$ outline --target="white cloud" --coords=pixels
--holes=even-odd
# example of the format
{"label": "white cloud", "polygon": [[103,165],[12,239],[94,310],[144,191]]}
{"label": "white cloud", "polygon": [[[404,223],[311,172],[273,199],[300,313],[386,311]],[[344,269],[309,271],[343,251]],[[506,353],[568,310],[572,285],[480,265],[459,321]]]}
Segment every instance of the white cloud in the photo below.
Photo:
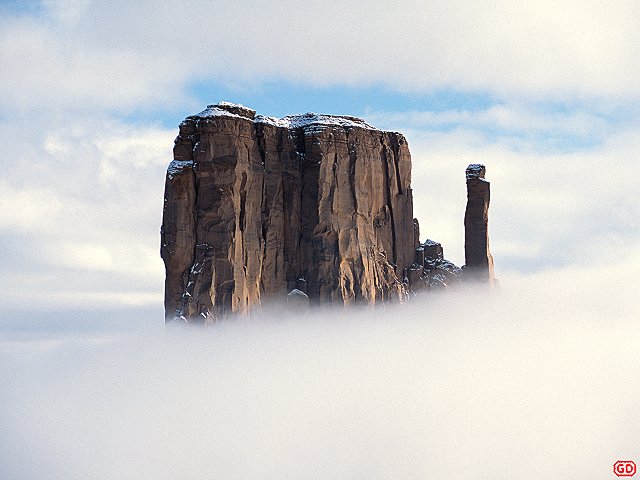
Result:
{"label": "white cloud", "polygon": [[633,280],[630,270],[616,266],[610,272],[623,275],[614,282],[593,281],[598,272],[568,270],[535,278],[514,278],[493,296],[470,295],[421,298],[408,306],[369,311],[341,310],[289,316],[281,310],[243,321],[221,322],[208,331],[168,330],[146,317],[146,330],[110,317],[100,322],[62,318],[53,326],[35,317],[15,326],[5,317],[0,322],[0,402],[0,463],[9,478],[190,478],[354,478],[457,478],[467,480],[528,478],[597,480],[610,475],[615,460],[635,457],[640,436],[638,408],[638,304],[628,280]]}
{"label": "white cloud", "polygon": [[376,125],[404,132],[409,141],[413,162],[414,213],[420,221],[421,235],[442,242],[446,256],[457,264],[464,264],[464,231],[463,222],[466,194],[464,171],[469,163],[484,163],[487,167],[487,178],[492,182],[492,198],[489,216],[491,245],[498,272],[513,269],[524,271],[556,268],[563,265],[587,265],[600,259],[622,255],[640,241],[640,231],[634,219],[640,217],[640,195],[634,185],[636,166],[630,159],[640,156],[640,132],[637,128],[637,113],[625,119],[607,120],[585,107],[565,112],[551,111],[515,104],[505,104],[474,111],[371,113],[371,120]]}
{"label": "white cloud", "polygon": [[[159,52],[123,47],[110,47],[108,43],[97,45],[98,41],[76,31],[78,27],[53,25],[44,19],[21,18],[17,20],[0,22],[0,64],[3,70],[4,81],[0,93],[0,100],[5,107],[15,111],[40,112],[48,108],[67,109],[85,109],[106,108],[129,111],[135,107],[148,106],[155,102],[171,105],[185,101],[181,88],[186,79],[179,63],[174,71],[169,61]],[[98,17],[78,23],[101,21]]]}
{"label": "white cloud", "polygon": [[50,229],[54,227],[56,217],[61,216],[62,206],[55,190],[50,188],[37,189],[33,188],[17,189],[5,181],[0,180],[0,205],[4,206],[0,210],[0,231],[9,232],[34,231],[38,229]]}
{"label": "white cloud", "polygon": [[75,268],[97,270],[112,269],[114,265],[114,259],[112,255],[105,246],[97,244],[88,244],[84,243],[70,242],[71,243],[65,244],[54,260],[60,260],[63,265],[73,265]]}
{"label": "white cloud", "polygon": [[593,144],[601,142],[621,128],[619,124],[626,118],[633,116],[633,111],[619,116],[608,113],[605,106],[577,105],[570,109],[560,109],[556,106],[522,103],[511,101],[490,105],[483,109],[471,110],[462,109],[437,111],[379,112],[372,111],[370,121],[376,124],[401,126],[405,129],[447,131],[473,128],[477,133],[500,138],[501,143],[507,143],[514,148],[526,148],[536,147],[558,148],[553,140],[566,142],[565,148],[574,147],[578,142]]}
{"label": "white cloud", "polygon": [[54,304],[58,308],[86,305],[94,301],[106,306],[111,302],[124,302],[127,306],[136,297],[145,305],[150,295],[161,303],[163,269],[159,254],[159,242],[165,169],[170,159],[174,131],[113,121],[100,116],[66,115],[56,119],[40,118],[27,123],[21,120],[0,125],[0,129],[6,133],[0,140],[0,146],[6,155],[2,160],[3,178],[0,183],[0,239],[5,251],[0,267],[5,282],[0,297],[4,309],[16,307],[16,300],[28,292],[32,307]]}
{"label": "white cloud", "polygon": [[132,108],[158,103],[175,106],[188,103],[186,88],[195,78],[232,84],[279,79],[318,85],[384,85],[408,91],[432,91],[440,88],[487,92],[498,98],[520,96],[569,100],[581,96],[622,100],[639,98],[640,52],[639,6],[634,0],[607,2],[566,1],[504,2],[455,1],[446,3],[406,1],[400,5],[386,2],[279,2],[268,7],[256,1],[174,3],[164,2],[78,2],[77,8],[69,8],[66,2],[48,2],[52,15],[9,17],[0,22],[0,62],[3,72],[0,100],[4,105],[22,109],[44,104],[59,106],[72,102],[89,107]]}
{"label": "white cloud", "polygon": [[62,26],[73,26],[82,18],[90,4],[91,0],[42,0],[42,4],[55,21],[59,22]]}

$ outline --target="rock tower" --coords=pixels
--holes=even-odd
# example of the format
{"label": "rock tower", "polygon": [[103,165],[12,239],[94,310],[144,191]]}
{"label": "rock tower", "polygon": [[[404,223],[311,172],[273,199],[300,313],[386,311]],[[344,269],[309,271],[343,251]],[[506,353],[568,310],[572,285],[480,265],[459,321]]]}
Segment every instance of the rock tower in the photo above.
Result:
{"label": "rock tower", "polygon": [[465,280],[483,282],[493,285],[494,281],[494,271],[493,260],[489,248],[488,223],[488,212],[490,200],[490,183],[485,178],[486,169],[484,165],[478,164],[470,164],[466,170],[467,202],[464,221],[465,231]]}

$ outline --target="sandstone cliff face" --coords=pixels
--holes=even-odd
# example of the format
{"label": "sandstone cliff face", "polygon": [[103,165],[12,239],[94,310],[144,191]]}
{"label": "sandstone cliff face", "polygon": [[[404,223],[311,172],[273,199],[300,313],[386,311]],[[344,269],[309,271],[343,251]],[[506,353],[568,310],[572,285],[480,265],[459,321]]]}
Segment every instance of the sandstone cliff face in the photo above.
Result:
{"label": "sandstone cliff face", "polygon": [[373,303],[390,300],[401,300],[406,293],[405,277],[416,260],[416,249],[419,245],[417,222],[413,218],[410,153],[405,138],[399,133],[379,131],[357,118],[309,114],[278,119],[256,115],[252,109],[222,102],[184,120],[175,143],[174,160],[168,168],[165,187],[161,253],[166,268],[165,307],[167,320],[182,318],[188,321],[211,321],[233,312],[245,313],[269,298],[284,299],[295,288],[312,303]]}

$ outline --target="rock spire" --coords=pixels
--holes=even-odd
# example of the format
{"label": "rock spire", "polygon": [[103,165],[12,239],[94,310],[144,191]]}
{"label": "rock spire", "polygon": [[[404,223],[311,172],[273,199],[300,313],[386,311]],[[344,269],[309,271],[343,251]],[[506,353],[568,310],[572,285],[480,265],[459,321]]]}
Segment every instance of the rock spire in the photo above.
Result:
{"label": "rock spire", "polygon": [[488,223],[488,214],[490,199],[490,183],[485,178],[486,169],[484,165],[478,164],[470,164],[466,170],[467,202],[464,220],[465,232],[465,280],[469,280],[488,283],[493,286],[494,280],[494,273],[493,260],[489,248]]}

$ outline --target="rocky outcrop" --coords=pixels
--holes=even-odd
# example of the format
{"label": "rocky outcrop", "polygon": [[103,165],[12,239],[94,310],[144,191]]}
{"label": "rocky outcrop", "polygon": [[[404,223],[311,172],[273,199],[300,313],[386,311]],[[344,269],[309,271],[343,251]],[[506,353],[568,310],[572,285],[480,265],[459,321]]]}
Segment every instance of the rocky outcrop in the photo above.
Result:
{"label": "rocky outcrop", "polygon": [[465,214],[465,265],[462,270],[444,258],[442,244],[430,240],[420,243],[419,223],[413,217],[411,182],[411,160],[406,140],[400,133],[381,131],[354,117],[307,114],[281,118],[264,117],[244,106],[222,102],[182,121],[175,143],[174,158],[167,171],[163,214],[161,255],[166,266],[165,309],[167,321],[179,319],[189,322],[210,322],[233,313],[246,313],[269,299],[279,300],[296,310],[305,310],[315,304],[367,304],[404,300],[408,294],[456,287],[465,282],[494,284],[493,260],[489,251],[488,232],[489,186],[483,165],[471,164],[466,171],[468,201]]}
{"label": "rocky outcrop", "polygon": [[[167,320],[181,318],[190,321],[211,321],[233,312],[244,313],[270,298],[306,303],[366,303],[400,300],[406,295],[406,278],[415,263],[419,237],[417,221],[413,219],[410,154],[405,139],[400,133],[381,131],[354,117],[307,114],[279,119],[257,115],[253,110],[234,104],[220,103],[184,120],[175,143],[174,156],[166,175],[161,254],[166,267],[165,306]],[[423,264],[418,275],[428,277]]]}
{"label": "rocky outcrop", "polygon": [[439,289],[446,289],[459,286],[463,280],[463,271],[451,262],[445,259],[442,246],[440,243],[428,239],[416,248],[415,262],[409,269],[407,280],[407,284],[411,292],[416,293],[426,290]]}
{"label": "rocky outcrop", "polygon": [[470,164],[466,170],[467,202],[464,221],[465,231],[465,261],[464,274],[465,280],[476,281],[493,285],[495,280],[493,261],[489,248],[488,227],[488,212],[490,200],[490,184],[485,178],[486,169],[484,165],[478,164]]}

